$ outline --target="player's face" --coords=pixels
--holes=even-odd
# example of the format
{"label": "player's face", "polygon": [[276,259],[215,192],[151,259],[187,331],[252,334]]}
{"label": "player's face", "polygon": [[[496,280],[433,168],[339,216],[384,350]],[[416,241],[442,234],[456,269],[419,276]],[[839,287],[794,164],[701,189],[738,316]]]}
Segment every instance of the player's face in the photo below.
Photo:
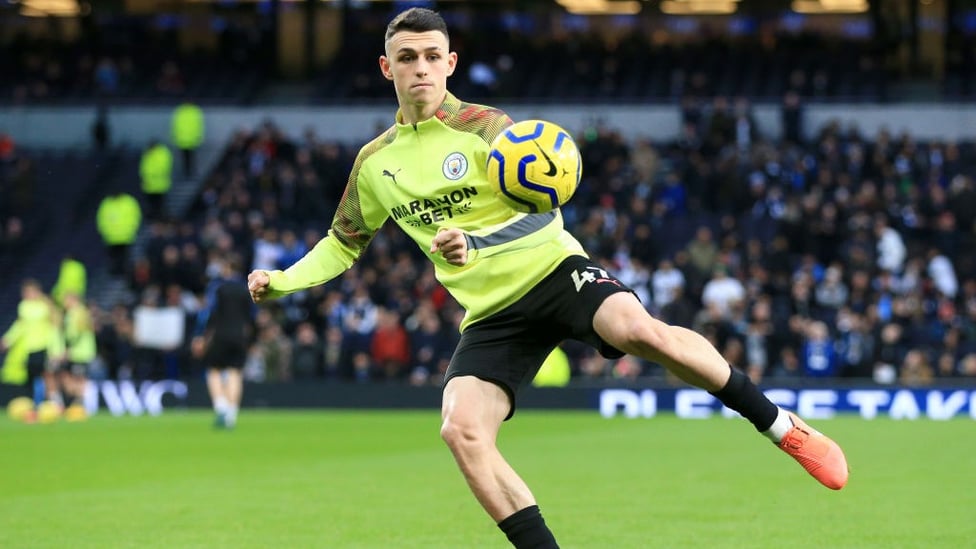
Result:
{"label": "player's face", "polygon": [[449,51],[449,45],[445,35],[438,31],[417,32],[400,32],[391,37],[386,46],[387,55],[380,57],[380,67],[385,77],[389,80],[393,81],[401,107],[406,110],[415,109],[424,110],[425,105],[436,109],[444,99],[447,79],[454,71],[457,61],[457,53]]}

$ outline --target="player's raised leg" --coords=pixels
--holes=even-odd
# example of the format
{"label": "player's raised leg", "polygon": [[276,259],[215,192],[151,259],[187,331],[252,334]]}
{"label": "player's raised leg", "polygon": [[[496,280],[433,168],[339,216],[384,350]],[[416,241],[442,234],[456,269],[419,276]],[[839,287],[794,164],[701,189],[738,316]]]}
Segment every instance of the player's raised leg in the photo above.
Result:
{"label": "player's raised leg", "polygon": [[450,448],[471,490],[482,506],[495,521],[516,548],[532,548],[545,549],[558,547],[539,510],[534,497],[528,487],[502,456],[496,445],[498,430],[511,409],[510,398],[500,386],[473,376],[458,376],[450,379],[445,387],[443,396],[441,436]]}
{"label": "player's raised leg", "polygon": [[667,325],[649,315],[634,295],[627,293],[618,293],[608,297],[598,309],[593,321],[594,330],[608,343],[622,351],[661,364],[684,381],[708,391],[730,408],[738,412],[800,464],[823,485],[836,490],[844,486],[849,478],[846,459],[840,447],[829,438],[810,428],[794,415],[781,409],[767,399],[746,375],[731,368],[713,345],[701,335],[685,328]]}

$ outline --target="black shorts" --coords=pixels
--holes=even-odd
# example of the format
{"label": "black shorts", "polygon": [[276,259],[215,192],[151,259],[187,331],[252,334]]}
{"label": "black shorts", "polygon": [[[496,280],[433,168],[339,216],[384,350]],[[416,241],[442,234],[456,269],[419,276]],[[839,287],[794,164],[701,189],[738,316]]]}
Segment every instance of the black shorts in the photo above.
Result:
{"label": "black shorts", "polygon": [[28,375],[31,379],[41,376],[48,368],[47,351],[35,351],[37,352],[32,352],[27,355],[26,363]]}
{"label": "black shorts", "polygon": [[619,358],[625,354],[600,339],[593,327],[593,316],[606,298],[619,292],[633,291],[594,262],[583,256],[573,256],[564,260],[557,269],[540,282],[522,298],[507,308],[467,327],[462,334],[445,376],[445,383],[452,377],[470,375],[495,383],[504,389],[509,396],[512,406],[507,418],[514,416],[516,395],[520,386],[531,382],[544,360],[561,341],[573,338],[595,347],[605,358]]}
{"label": "black shorts", "polygon": [[242,369],[246,360],[247,350],[247,342],[240,340],[234,340],[217,338],[213,338],[208,341],[204,355],[204,364],[208,368],[226,369],[224,368]]}

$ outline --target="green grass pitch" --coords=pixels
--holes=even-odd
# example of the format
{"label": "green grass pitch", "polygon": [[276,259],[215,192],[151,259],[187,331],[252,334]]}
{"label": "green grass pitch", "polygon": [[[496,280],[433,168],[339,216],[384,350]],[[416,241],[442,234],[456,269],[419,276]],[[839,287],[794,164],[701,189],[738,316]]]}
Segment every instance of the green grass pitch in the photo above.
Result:
{"label": "green grass pitch", "polygon": [[[245,410],[234,432],[212,431],[208,413],[171,411],[160,417],[96,417],[85,422],[26,426],[0,417],[0,548],[336,548],[429,549],[506,548],[508,543],[469,493],[438,433],[439,417],[436,411],[341,412],[337,411],[278,412]],[[740,419],[680,420],[668,415],[650,419],[603,419],[594,412],[522,411],[501,430],[500,447],[533,490],[563,548],[969,548],[976,539],[976,440],[973,420],[923,421],[864,420],[847,417],[813,423],[843,444],[852,467],[850,485],[839,493],[823,488]]]}

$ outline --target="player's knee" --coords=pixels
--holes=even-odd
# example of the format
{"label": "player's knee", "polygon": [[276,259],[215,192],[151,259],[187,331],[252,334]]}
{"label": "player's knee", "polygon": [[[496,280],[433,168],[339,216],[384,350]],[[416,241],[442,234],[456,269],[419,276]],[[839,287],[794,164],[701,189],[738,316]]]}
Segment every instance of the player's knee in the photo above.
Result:
{"label": "player's knee", "polygon": [[453,418],[450,416],[444,418],[441,428],[440,433],[442,440],[456,453],[466,448],[471,448],[483,445],[486,439],[486,437],[483,429],[479,429],[473,422],[466,422],[458,418]]}

